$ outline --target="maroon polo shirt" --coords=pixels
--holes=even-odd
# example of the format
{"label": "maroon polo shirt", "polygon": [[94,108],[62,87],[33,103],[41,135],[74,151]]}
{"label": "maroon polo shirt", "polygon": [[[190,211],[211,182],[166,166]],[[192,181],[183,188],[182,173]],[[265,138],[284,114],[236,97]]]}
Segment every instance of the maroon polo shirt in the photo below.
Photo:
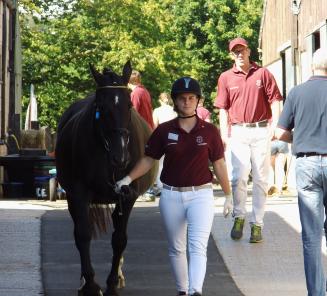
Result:
{"label": "maroon polo shirt", "polygon": [[161,124],[155,129],[147,143],[145,150],[145,155],[149,156],[155,159],[160,159],[164,154],[165,156],[160,180],[167,185],[179,187],[192,186],[197,186],[212,182],[212,174],[208,166],[208,160],[213,162],[224,157],[224,147],[218,130],[213,124],[203,121],[197,117],[197,122],[194,128],[188,133],[179,126],[178,118]]}
{"label": "maroon polo shirt", "polygon": [[282,100],[282,95],[281,95],[276,82],[272,74],[265,68],[259,67],[256,63],[252,62],[248,74],[238,70],[234,64],[233,68],[221,74],[218,80],[217,95],[215,102],[215,106],[221,109],[228,110],[229,118],[231,124],[244,122],[248,123],[271,119],[272,114],[270,105],[277,100]]}
{"label": "maroon polo shirt", "polygon": [[152,130],[154,127],[153,119],[152,114],[152,105],[150,93],[148,91],[143,85],[137,85],[131,93],[131,101],[134,107],[143,118],[149,125]]}

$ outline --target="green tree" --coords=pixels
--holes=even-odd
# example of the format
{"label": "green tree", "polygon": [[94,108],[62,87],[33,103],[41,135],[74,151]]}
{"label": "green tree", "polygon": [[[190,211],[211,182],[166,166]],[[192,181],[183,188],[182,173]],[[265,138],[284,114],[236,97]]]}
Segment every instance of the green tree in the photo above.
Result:
{"label": "green tree", "polygon": [[61,114],[70,103],[85,96],[95,88],[89,72],[89,63],[93,63],[99,69],[109,65],[116,71],[121,71],[122,65],[130,58],[134,69],[141,71],[143,80],[155,100],[160,92],[169,90],[172,82],[181,75],[190,75],[200,80],[209,107],[214,95],[218,75],[231,66],[227,50],[228,40],[239,35],[249,39],[253,50],[256,46],[261,12],[262,0],[200,0],[196,1],[168,0],[101,0],[87,0],[37,1],[23,0],[21,4],[21,16],[23,47],[23,55],[24,109],[28,101],[30,83],[34,83],[39,104],[40,115],[39,119],[42,125],[48,125],[55,128]]}
{"label": "green tree", "polygon": [[215,93],[215,88],[218,75],[231,66],[231,62],[229,58],[227,49],[228,41],[237,36],[242,36],[250,41],[250,45],[253,50],[253,58],[257,58],[256,50],[262,9],[262,0],[210,0],[188,1],[177,0],[172,6],[174,16],[173,35],[177,36],[180,46],[184,46],[187,51],[187,58],[194,61],[193,71],[201,81],[204,88],[204,92],[207,98],[214,99]]}

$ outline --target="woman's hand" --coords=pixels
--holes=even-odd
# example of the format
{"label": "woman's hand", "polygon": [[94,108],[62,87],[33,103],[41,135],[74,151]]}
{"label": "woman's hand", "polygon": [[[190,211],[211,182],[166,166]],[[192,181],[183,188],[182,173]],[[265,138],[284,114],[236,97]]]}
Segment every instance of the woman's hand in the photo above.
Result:
{"label": "woman's hand", "polygon": [[132,181],[132,180],[128,175],[126,176],[122,179],[116,182],[115,187],[115,191],[116,193],[120,193],[121,191],[121,187],[124,186],[129,186]]}
{"label": "woman's hand", "polygon": [[231,214],[233,210],[233,201],[231,193],[230,195],[226,195],[225,198],[223,214],[226,219],[230,213]]}

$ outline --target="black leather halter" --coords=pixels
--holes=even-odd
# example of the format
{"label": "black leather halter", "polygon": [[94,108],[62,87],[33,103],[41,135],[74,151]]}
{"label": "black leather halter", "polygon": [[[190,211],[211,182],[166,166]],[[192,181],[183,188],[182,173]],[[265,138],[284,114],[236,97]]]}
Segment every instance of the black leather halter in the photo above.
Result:
{"label": "black leather halter", "polygon": [[[127,145],[129,141],[129,136],[130,132],[129,129],[125,128],[112,128],[111,130],[119,134],[124,135],[127,137]],[[128,87],[127,86],[119,85],[110,85],[106,86],[103,86],[97,87],[96,91],[97,90],[102,89],[128,89]],[[101,130],[101,138],[105,149],[109,154],[110,150],[110,140],[105,137]],[[97,121],[99,118],[99,111],[97,106],[95,103],[95,109],[96,114],[95,116]],[[131,119],[131,114],[130,114],[128,126],[130,125]]]}

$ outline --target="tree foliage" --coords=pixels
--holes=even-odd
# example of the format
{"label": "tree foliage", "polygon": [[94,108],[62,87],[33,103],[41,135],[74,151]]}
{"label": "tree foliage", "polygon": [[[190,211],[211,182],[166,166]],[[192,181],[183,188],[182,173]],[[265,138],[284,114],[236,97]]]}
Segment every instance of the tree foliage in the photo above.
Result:
{"label": "tree foliage", "polygon": [[262,0],[182,0],[81,0],[41,1],[21,0],[20,4],[23,47],[23,72],[24,92],[23,107],[27,108],[29,85],[34,83],[39,104],[40,115],[39,120],[41,124],[56,128],[57,122],[61,114],[70,103],[83,97],[95,88],[89,72],[89,63],[93,64],[100,69],[109,66],[117,71],[121,71],[122,66],[129,58],[134,68],[141,72],[143,82],[150,91],[155,100],[160,92],[169,90],[172,82],[182,75],[190,75],[200,80],[209,108],[214,97],[218,74],[231,66],[227,50],[228,40],[239,35],[248,39],[254,52],[256,48],[262,5]]}

